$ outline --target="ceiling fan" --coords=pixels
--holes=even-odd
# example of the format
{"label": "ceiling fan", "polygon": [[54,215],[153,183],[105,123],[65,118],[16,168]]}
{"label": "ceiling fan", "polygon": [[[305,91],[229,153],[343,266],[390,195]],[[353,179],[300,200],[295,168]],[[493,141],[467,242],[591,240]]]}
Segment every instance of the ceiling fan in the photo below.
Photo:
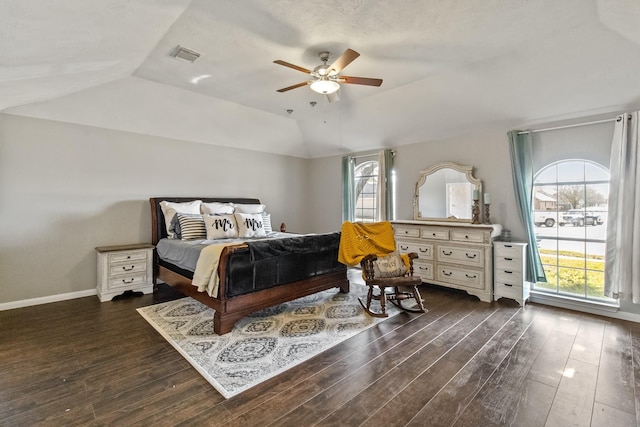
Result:
{"label": "ceiling fan", "polygon": [[329,101],[336,99],[332,96],[340,87],[340,83],[365,85],[374,86],[380,86],[384,80],[380,79],[360,77],[355,77],[339,75],[340,71],[361,55],[352,49],[347,49],[334,63],[330,65],[326,64],[330,57],[330,52],[326,51],[320,52],[319,58],[324,63],[311,70],[280,60],[275,60],[274,63],[288,67],[305,73],[310,75],[311,79],[307,81],[277,90],[277,92],[284,92],[304,86],[309,85],[312,90],[318,93],[327,95]]}

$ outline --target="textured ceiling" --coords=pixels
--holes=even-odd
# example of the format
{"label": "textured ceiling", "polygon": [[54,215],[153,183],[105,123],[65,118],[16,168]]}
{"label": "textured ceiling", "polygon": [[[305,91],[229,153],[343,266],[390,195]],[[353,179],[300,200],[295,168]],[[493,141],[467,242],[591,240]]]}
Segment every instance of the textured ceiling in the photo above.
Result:
{"label": "textured ceiling", "polygon": [[[317,157],[452,137],[480,130],[510,127],[640,107],[640,2],[633,0],[402,0],[398,1],[202,0],[106,0],[98,3],[84,0],[3,0],[0,5],[0,110],[9,113],[198,142],[306,157]],[[305,74],[273,63],[276,58],[311,69],[320,64],[318,52],[329,49],[336,58],[348,47],[362,54],[343,71],[345,75],[384,78],[381,88],[342,84],[339,102],[331,103],[305,86],[282,94],[275,90],[307,80]],[[179,44],[203,54],[194,64],[176,60],[170,54]]]}

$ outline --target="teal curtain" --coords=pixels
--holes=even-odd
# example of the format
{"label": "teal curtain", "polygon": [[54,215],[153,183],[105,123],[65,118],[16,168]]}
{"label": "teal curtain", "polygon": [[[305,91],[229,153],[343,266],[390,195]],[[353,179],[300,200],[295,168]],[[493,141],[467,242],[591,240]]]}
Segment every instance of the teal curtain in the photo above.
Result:
{"label": "teal curtain", "polygon": [[524,133],[520,134],[517,130],[508,132],[514,189],[519,216],[527,234],[528,241],[527,252],[527,280],[531,282],[546,282],[546,276],[541,261],[537,246],[534,224],[532,216],[533,188],[534,177],[532,155],[532,138],[530,133]]}
{"label": "teal curtain", "polygon": [[391,220],[395,219],[394,205],[393,201],[394,199],[394,189],[392,176],[393,172],[393,165],[395,154],[394,150],[386,149],[383,153],[384,162],[381,168],[384,181],[385,190],[384,194],[385,198],[384,208],[385,207],[385,220]]}
{"label": "teal curtain", "polygon": [[342,158],[342,222],[348,221],[353,222],[354,218],[355,208],[354,185],[354,165],[355,159],[349,155]]}

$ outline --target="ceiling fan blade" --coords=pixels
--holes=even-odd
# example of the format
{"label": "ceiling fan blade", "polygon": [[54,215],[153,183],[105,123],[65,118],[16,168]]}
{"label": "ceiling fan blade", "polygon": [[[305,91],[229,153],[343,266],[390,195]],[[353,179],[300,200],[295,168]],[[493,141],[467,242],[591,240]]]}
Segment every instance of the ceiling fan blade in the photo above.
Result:
{"label": "ceiling fan blade", "polygon": [[374,86],[381,86],[383,80],[381,79],[370,78],[358,77],[344,76],[340,76],[338,80],[340,83],[355,84]]}
{"label": "ceiling fan blade", "polygon": [[278,91],[276,92],[284,92],[297,88],[308,85],[310,83],[308,82],[303,82],[291,86],[276,90]]}
{"label": "ceiling fan blade", "polygon": [[331,66],[329,69],[335,71],[335,73],[338,73],[358,57],[361,55],[359,53],[351,49],[347,49]]}
{"label": "ceiling fan blade", "polygon": [[303,72],[309,74],[311,73],[311,70],[286,62],[281,60],[275,60],[274,63],[287,67]]}
{"label": "ceiling fan blade", "polygon": [[340,97],[339,96],[339,92],[338,91],[328,94],[326,94],[326,97],[329,103],[331,103],[339,101]]}

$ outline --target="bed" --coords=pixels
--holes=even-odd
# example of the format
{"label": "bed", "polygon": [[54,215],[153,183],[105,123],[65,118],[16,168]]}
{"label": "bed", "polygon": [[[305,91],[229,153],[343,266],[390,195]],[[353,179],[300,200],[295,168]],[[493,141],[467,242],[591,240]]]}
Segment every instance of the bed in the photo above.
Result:
{"label": "bed", "polygon": [[[336,287],[343,293],[350,292],[346,266],[337,261],[339,233],[332,233],[313,235],[283,235],[276,233],[269,238],[229,244],[221,249],[217,267],[217,288],[213,295],[199,290],[193,283],[194,271],[178,263],[163,259],[155,249],[154,254],[153,282],[155,287],[161,281],[214,309],[214,332],[220,335],[230,332],[238,320],[253,312],[318,292]],[[152,242],[157,248],[169,240],[164,215],[161,205],[162,201],[181,203],[197,200],[207,203],[215,202],[248,205],[261,205],[260,199],[246,198],[168,197],[150,198],[152,222]]]}

